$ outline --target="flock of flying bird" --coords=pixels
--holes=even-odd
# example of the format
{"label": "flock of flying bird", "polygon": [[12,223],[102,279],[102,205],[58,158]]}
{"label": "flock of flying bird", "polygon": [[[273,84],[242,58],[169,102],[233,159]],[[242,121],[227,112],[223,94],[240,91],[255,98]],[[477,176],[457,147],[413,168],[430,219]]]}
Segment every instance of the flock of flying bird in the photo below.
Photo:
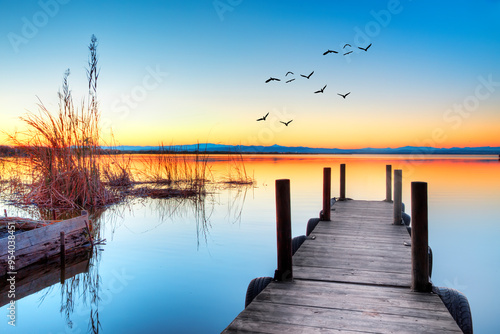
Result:
{"label": "flock of flying bird", "polygon": [[[265,81],[266,84],[272,81],[281,81],[281,79],[273,77],[271,77]],[[327,56],[329,53],[333,53],[337,54],[340,52],[329,49],[322,54]],[[300,76],[309,79],[314,74],[314,70],[308,75],[300,74]],[[327,86],[326,84],[324,87],[314,92],[315,94],[319,93],[323,93]],[[364,48],[360,47],[357,48],[366,52],[370,47],[371,47],[372,43]],[[336,93],[344,99],[352,92],[348,92],[345,94]],[[265,121],[269,113],[269,112],[264,116],[256,120],[258,121]],[[354,51],[350,50],[342,54],[345,56],[352,53]],[[279,121],[286,126],[294,120],[291,120],[287,122]],[[288,71],[285,75],[286,78],[289,74],[294,75],[294,72]],[[347,47],[353,47],[348,43],[343,46],[343,50]],[[295,77],[286,81],[287,84],[294,81]]]}

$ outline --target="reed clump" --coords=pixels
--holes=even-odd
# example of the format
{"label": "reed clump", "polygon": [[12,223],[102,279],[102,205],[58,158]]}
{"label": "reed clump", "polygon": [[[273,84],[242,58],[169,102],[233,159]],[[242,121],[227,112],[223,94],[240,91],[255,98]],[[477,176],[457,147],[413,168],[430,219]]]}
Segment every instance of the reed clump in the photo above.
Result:
{"label": "reed clump", "polygon": [[227,174],[222,182],[227,185],[232,186],[249,186],[254,185],[255,181],[254,177],[249,175],[246,170],[243,157],[241,153],[236,154],[232,154],[228,155],[228,165]]}
{"label": "reed clump", "polygon": [[[105,150],[101,149],[100,112],[97,97],[97,83],[99,75],[97,51],[97,39],[93,34],[89,47],[89,56],[87,72],[88,86],[88,96],[79,104],[75,104],[68,80],[70,73],[69,69],[64,73],[62,87],[58,94],[59,100],[59,109],[54,113],[49,111],[39,98],[38,113],[30,112],[20,119],[27,125],[25,132],[8,136],[13,147],[0,147],[0,153],[8,160],[9,171],[0,170],[0,189],[2,197],[7,197],[10,203],[20,205],[34,205],[41,209],[81,209],[104,207],[130,197],[169,198],[173,197],[188,198],[203,196],[207,193],[207,185],[216,183],[213,178],[209,164],[209,155],[198,148],[194,153],[179,152],[172,148],[161,145],[157,154],[143,157],[140,168],[135,173],[130,159],[114,150]],[[254,184],[253,179],[246,172],[241,154],[237,158],[231,157],[228,176],[221,182],[233,186]]]}
{"label": "reed clump", "polygon": [[206,193],[206,184],[212,182],[210,168],[208,164],[209,156],[197,150],[194,154],[182,153],[173,148],[165,146],[161,144],[158,150],[158,154],[143,156],[140,162],[141,166],[138,172],[142,181],[137,183],[145,184],[145,186],[137,189],[133,192],[139,196],[146,196],[156,198],[185,197],[189,197]]}
{"label": "reed clump", "polygon": [[109,166],[104,166],[100,157],[101,152],[99,123],[100,117],[97,98],[97,81],[99,74],[97,67],[97,38],[93,35],[89,47],[90,52],[87,73],[89,88],[88,98],[79,105],[74,104],[68,80],[71,71],[66,71],[63,78],[62,90],[58,93],[59,101],[59,110],[54,116],[39,99],[39,113],[29,113],[20,119],[28,126],[26,132],[19,135],[11,135],[9,140],[25,154],[26,159],[15,159],[20,171],[27,171],[24,175],[12,177],[22,181],[12,183],[11,195],[21,204],[34,204],[40,207],[63,207],[67,208],[104,206],[117,201],[119,197],[114,192],[107,188],[103,180],[103,170],[107,170]]}

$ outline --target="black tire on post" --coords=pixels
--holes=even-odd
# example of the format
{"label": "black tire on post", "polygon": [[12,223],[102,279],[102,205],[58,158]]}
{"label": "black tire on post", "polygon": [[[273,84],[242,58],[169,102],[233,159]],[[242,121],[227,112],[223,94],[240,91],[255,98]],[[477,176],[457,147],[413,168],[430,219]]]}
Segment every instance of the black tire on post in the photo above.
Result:
{"label": "black tire on post", "polygon": [[403,210],[402,215],[402,221],[405,226],[409,226],[411,222],[411,216],[406,213]]}
{"label": "black tire on post", "polygon": [[259,277],[252,280],[251,281],[248,286],[247,289],[245,301],[245,308],[249,305],[258,294],[272,281],[272,277]]}
{"label": "black tire on post", "polygon": [[306,236],[309,236],[314,229],[316,227],[320,220],[319,218],[310,218],[308,222],[306,228]]}
{"label": "black tire on post", "polygon": [[433,287],[433,292],[439,295],[439,296],[457,324],[460,328],[465,334],[473,334],[473,329],[471,312],[469,303],[465,295],[459,291],[451,288],[441,287]]}
{"label": "black tire on post", "polygon": [[302,244],[307,238],[305,235],[301,235],[301,236],[294,237],[292,240],[292,254],[293,256],[298,249],[299,249]]}
{"label": "black tire on post", "polygon": [[411,237],[411,225],[410,227],[411,220],[411,216],[404,212],[402,212],[402,222],[405,227],[406,227],[407,231]]}
{"label": "black tire on post", "polygon": [[430,246],[428,246],[428,250],[429,264],[429,277],[432,277],[433,259],[433,255],[432,250]]}

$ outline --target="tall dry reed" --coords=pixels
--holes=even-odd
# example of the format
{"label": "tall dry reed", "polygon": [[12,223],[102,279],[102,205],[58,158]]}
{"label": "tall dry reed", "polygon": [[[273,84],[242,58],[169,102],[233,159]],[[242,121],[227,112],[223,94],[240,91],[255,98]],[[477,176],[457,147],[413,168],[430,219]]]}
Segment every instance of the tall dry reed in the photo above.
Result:
{"label": "tall dry reed", "polygon": [[39,113],[29,113],[20,119],[27,125],[27,130],[21,137],[14,135],[9,137],[14,145],[20,147],[28,159],[19,159],[17,164],[24,164],[29,173],[23,176],[24,183],[14,192],[18,197],[19,202],[27,204],[35,204],[41,207],[65,207],[69,208],[101,206],[117,201],[117,196],[107,188],[102,180],[102,170],[106,167],[101,165],[100,155],[101,151],[99,123],[100,119],[97,97],[97,81],[99,74],[97,52],[97,39],[93,34],[89,47],[89,56],[87,72],[89,92],[87,98],[79,105],[74,104],[68,80],[71,71],[66,71],[63,78],[62,91],[58,92],[59,102],[59,110],[54,116],[39,99]]}

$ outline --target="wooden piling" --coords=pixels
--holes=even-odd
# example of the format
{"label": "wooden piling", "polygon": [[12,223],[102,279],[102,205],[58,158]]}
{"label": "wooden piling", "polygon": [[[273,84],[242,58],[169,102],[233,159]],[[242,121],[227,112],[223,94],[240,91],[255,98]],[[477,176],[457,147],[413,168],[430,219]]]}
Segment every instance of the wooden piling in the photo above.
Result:
{"label": "wooden piling", "polygon": [[280,180],[276,180],[276,209],[277,231],[277,269],[275,273],[274,279],[278,281],[290,281],[293,279],[292,264],[292,249],[291,245],[292,241],[291,234],[291,217],[290,194],[290,179],[282,179]]}
{"label": "wooden piling", "polygon": [[412,273],[411,290],[419,292],[430,292],[432,289],[432,285],[429,280],[429,268],[428,245],[428,209],[427,186],[427,182],[411,182],[411,224],[412,228],[411,239],[411,253]]}
{"label": "wooden piling", "polygon": [[339,200],[345,200],[346,196],[346,186],[345,182],[346,174],[346,166],[345,164],[341,164],[340,167],[340,196]]}
{"label": "wooden piling", "polygon": [[402,170],[394,170],[394,206],[393,204],[394,212],[394,219],[393,224],[396,225],[401,225],[402,219]]}
{"label": "wooden piling", "polygon": [[331,211],[330,203],[331,195],[331,168],[327,167],[326,166],[323,170],[323,212],[322,217],[320,217],[321,220],[326,221],[330,221],[331,219],[330,211]]}
{"label": "wooden piling", "polygon": [[392,165],[386,165],[386,197],[385,201],[390,202],[392,202]]}
{"label": "wooden piling", "polygon": [[62,231],[60,233],[60,258],[61,270],[61,274],[60,281],[61,279],[61,284],[63,284],[65,280],[66,257],[65,250],[65,233],[66,232]]}

